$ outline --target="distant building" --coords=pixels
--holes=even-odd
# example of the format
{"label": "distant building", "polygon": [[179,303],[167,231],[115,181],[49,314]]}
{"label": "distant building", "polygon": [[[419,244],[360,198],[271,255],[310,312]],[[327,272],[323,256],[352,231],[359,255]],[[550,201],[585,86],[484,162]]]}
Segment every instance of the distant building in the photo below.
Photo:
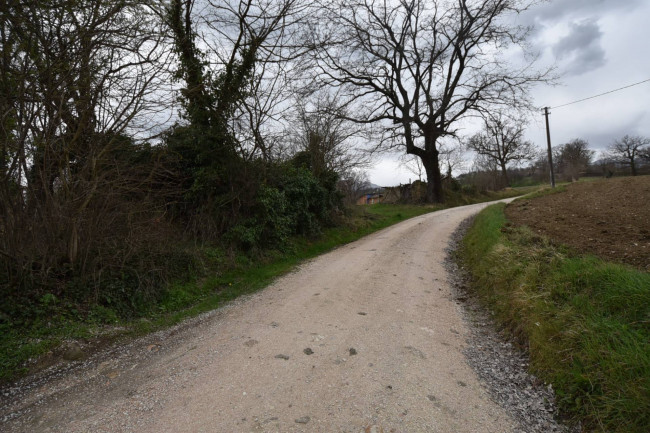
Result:
{"label": "distant building", "polygon": [[370,192],[363,195],[357,199],[356,204],[359,205],[368,205],[380,203],[384,200],[384,196],[382,192]]}
{"label": "distant building", "polygon": [[385,193],[386,189],[380,186],[372,184],[367,184],[366,188],[360,191],[360,194],[357,199],[356,202],[357,205],[369,205],[376,204],[380,203],[384,201]]}

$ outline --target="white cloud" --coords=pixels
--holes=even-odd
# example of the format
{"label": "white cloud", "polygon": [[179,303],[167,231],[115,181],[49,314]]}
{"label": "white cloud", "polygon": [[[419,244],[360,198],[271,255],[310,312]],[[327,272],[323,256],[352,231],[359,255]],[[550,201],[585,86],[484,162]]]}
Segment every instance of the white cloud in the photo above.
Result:
{"label": "white cloud", "polygon": [[381,186],[392,186],[400,184],[405,184],[409,182],[409,177],[411,180],[415,179],[414,175],[410,173],[401,166],[398,155],[384,155],[368,172],[371,182]]}

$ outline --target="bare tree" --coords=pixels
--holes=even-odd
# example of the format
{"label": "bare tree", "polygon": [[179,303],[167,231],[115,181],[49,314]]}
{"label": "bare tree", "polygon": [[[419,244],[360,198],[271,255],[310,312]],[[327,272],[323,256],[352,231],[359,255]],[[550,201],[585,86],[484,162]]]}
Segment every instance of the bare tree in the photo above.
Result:
{"label": "bare tree", "polygon": [[106,258],[92,253],[105,238],[98,233],[117,228],[127,229],[124,207],[118,210],[117,196],[140,197],[132,203],[146,203],[142,187],[151,173],[130,171],[129,156],[146,149],[127,136],[143,138],[160,109],[166,108],[165,94],[159,91],[164,83],[168,52],[163,46],[163,35],[158,18],[150,7],[139,1],[75,0],[54,0],[46,2],[3,2],[0,18],[0,35],[3,45],[0,101],[2,132],[0,139],[0,255],[11,258],[9,275],[40,269],[43,275],[65,262],[70,270],[85,269],[92,273],[95,264]]}
{"label": "bare tree", "polygon": [[292,136],[296,144],[296,151],[306,152],[310,158],[310,165],[314,174],[318,175],[326,170],[333,171],[341,175],[359,169],[367,168],[371,161],[371,156],[359,142],[364,139],[365,132],[363,127],[347,119],[349,116],[346,108],[339,105],[337,94],[325,91],[312,94],[310,98],[299,99],[295,104],[296,110],[296,118],[291,124],[293,131],[286,134]]}
{"label": "bare tree", "polygon": [[650,146],[644,148],[642,148],[639,154],[640,159],[644,160],[646,163],[650,163]]}
{"label": "bare tree", "polygon": [[626,135],[620,139],[614,141],[608,148],[609,153],[613,160],[619,163],[630,167],[632,176],[636,176],[638,161],[648,149],[647,147],[650,143],[650,138],[647,137]]}
{"label": "bare tree", "polygon": [[547,79],[548,74],[533,70],[530,63],[519,67],[509,64],[500,53],[514,46],[525,48],[526,29],[508,24],[507,16],[518,12],[527,7],[529,3],[517,0],[459,0],[453,1],[431,0],[388,1],[378,0],[344,0],[334,2],[329,11],[329,19],[319,35],[318,43],[328,47],[319,51],[318,60],[323,77],[329,83],[344,88],[349,102],[360,102],[352,119],[358,122],[379,123],[383,129],[381,148],[400,148],[421,159],[428,176],[427,201],[443,202],[438,142],[442,137],[456,135],[456,123],[472,113],[483,112],[496,105],[528,106],[527,92],[531,84]]}
{"label": "bare tree", "polygon": [[507,169],[510,163],[520,163],[524,161],[528,161],[534,158],[536,149],[532,143],[524,139],[525,124],[524,120],[511,118],[500,112],[495,113],[488,113],[484,119],[483,132],[477,134],[471,137],[467,145],[468,149],[472,150],[495,161],[501,170],[502,177],[506,186],[510,185]]}
{"label": "bare tree", "polygon": [[172,0],[168,7],[166,20],[174,36],[174,45],[180,61],[179,74],[185,82],[184,94],[186,117],[193,123],[206,129],[219,128],[237,139],[229,143],[243,159],[251,159],[260,155],[266,159],[270,158],[277,131],[269,127],[269,123],[277,122],[290,105],[289,100],[293,95],[288,86],[291,79],[291,65],[309,49],[301,36],[310,6],[301,0],[266,1],[262,0],[222,0],[218,1]]}
{"label": "bare tree", "polygon": [[400,166],[404,167],[408,171],[416,176],[418,181],[422,182],[425,171],[421,159],[413,155],[405,154],[400,158]]}
{"label": "bare tree", "polygon": [[441,142],[439,146],[440,162],[441,168],[446,169],[445,174],[447,178],[451,179],[454,171],[457,170],[462,170],[466,167],[467,163],[465,156],[463,154],[463,148],[457,141],[457,137],[453,137],[453,140],[446,140]]}
{"label": "bare tree", "polygon": [[589,149],[589,144],[585,139],[576,138],[567,143],[561,145],[555,149],[553,158],[556,165],[557,163],[558,173],[562,174],[566,180],[573,181],[578,180],[581,173],[587,169],[593,159],[594,151]]}
{"label": "bare tree", "polygon": [[473,186],[479,191],[496,190],[499,186],[499,167],[495,160],[486,156],[481,154],[477,154],[474,159],[473,164],[470,171],[466,177]]}
{"label": "bare tree", "polygon": [[535,181],[541,182],[548,178],[548,174],[549,168],[548,157],[548,153],[546,149],[538,149],[534,155],[531,163],[529,167],[531,175]]}
{"label": "bare tree", "polygon": [[356,169],[358,170],[351,170],[342,174],[337,186],[340,192],[343,193],[345,202],[350,205],[355,203],[358,197],[366,190],[367,190],[370,184],[368,176],[365,171]]}
{"label": "bare tree", "polygon": [[166,22],[173,36],[178,62],[177,76],[182,79],[183,122],[179,122],[168,134],[166,143],[172,152],[179,156],[186,179],[188,206],[196,210],[189,223],[200,236],[215,236],[227,228],[236,217],[251,210],[254,205],[258,183],[251,180],[265,177],[265,165],[261,164],[259,169],[249,170],[251,160],[264,159],[268,161],[273,155],[278,133],[268,127],[268,123],[281,114],[284,97],[278,94],[285,79],[274,80],[273,73],[285,74],[282,63],[298,56],[302,45],[289,43],[293,36],[288,34],[298,31],[298,23],[304,16],[304,0],[173,0],[166,4]]}
{"label": "bare tree", "polygon": [[232,126],[239,149],[239,153],[245,160],[250,160],[260,157],[266,161],[279,158],[284,150],[283,145],[286,140],[284,136],[284,131],[292,113],[292,92],[288,91],[288,86],[290,79],[286,64],[261,61],[257,64],[247,92],[239,108],[233,115]]}
{"label": "bare tree", "polygon": [[254,67],[251,71],[245,94],[233,116],[232,123],[242,157],[249,160],[260,156],[267,161],[279,157],[283,151],[284,132],[296,115],[293,100],[299,87],[301,77],[305,69],[301,63],[305,53],[311,49],[304,34],[308,28],[313,6],[307,2],[294,0],[281,2],[275,2],[230,0],[209,3],[215,14],[205,19],[206,26],[216,37],[203,36],[203,40],[210,40],[210,47],[220,46],[219,49],[212,48],[218,61],[216,67],[220,64],[227,65],[231,59],[218,54],[238,45],[232,35],[240,35],[242,28],[240,23],[244,23],[243,28],[247,30],[250,39],[257,34],[263,34],[263,23],[272,23],[272,18],[280,16],[281,20],[277,22],[257,51]]}

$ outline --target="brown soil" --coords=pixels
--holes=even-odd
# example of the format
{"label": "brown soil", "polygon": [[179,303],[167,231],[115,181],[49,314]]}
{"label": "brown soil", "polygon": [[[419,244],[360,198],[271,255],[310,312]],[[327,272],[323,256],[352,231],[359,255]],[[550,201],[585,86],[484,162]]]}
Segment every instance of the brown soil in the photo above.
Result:
{"label": "brown soil", "polygon": [[509,220],[518,225],[525,225],[557,242],[574,248],[581,252],[593,254],[609,261],[625,263],[646,271],[650,271],[650,176],[640,176],[575,183],[567,186],[565,192],[528,199],[519,200],[510,204],[506,209],[506,215]]}

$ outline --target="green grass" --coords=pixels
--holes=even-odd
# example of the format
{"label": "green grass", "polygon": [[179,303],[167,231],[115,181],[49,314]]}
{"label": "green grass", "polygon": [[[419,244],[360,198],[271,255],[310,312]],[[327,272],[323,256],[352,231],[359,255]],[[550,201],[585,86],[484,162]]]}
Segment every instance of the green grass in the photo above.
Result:
{"label": "green grass", "polygon": [[554,386],[561,409],[574,420],[581,420],[587,428],[594,431],[623,432],[650,432],[650,274],[625,266],[606,262],[594,257],[581,255],[567,248],[555,245],[526,228],[511,227],[507,222],[503,210],[505,205],[494,205],[481,212],[464,240],[459,256],[471,271],[473,278],[473,289],[477,296],[496,313],[496,317],[530,353],[532,372]]}
{"label": "green grass", "polygon": [[509,188],[498,191],[489,191],[471,194],[463,191],[445,191],[446,206],[450,207],[471,204],[502,199],[524,195],[526,195],[544,189],[545,185],[536,185],[532,186],[522,186]]}
{"label": "green grass", "polygon": [[[43,307],[43,319],[27,326],[0,326],[0,383],[14,380],[44,363],[26,361],[39,359],[57,360],[57,346],[67,340],[79,340],[90,341],[97,345],[109,344],[119,339],[126,339],[171,326],[185,319],[219,307],[241,295],[252,293],[266,286],[276,278],[288,272],[301,262],[376,231],[415,216],[453,206],[494,200],[528,193],[536,188],[513,188],[501,192],[481,194],[469,198],[453,192],[445,205],[410,205],[380,204],[368,206],[354,206],[345,224],[327,229],[316,239],[294,238],[283,251],[263,251],[251,256],[240,252],[228,252],[219,248],[202,248],[200,253],[206,264],[203,273],[190,281],[171,283],[158,303],[142,307],[140,317],[128,322],[118,319],[118,314],[109,308],[97,306],[87,315],[75,314],[75,309],[57,304],[50,299]],[[52,356],[42,356],[53,351]]]}
{"label": "green grass", "polygon": [[543,196],[561,193],[566,192],[566,188],[568,183],[562,184],[557,184],[555,188],[548,186],[541,188],[527,195],[527,199],[531,199]]}

